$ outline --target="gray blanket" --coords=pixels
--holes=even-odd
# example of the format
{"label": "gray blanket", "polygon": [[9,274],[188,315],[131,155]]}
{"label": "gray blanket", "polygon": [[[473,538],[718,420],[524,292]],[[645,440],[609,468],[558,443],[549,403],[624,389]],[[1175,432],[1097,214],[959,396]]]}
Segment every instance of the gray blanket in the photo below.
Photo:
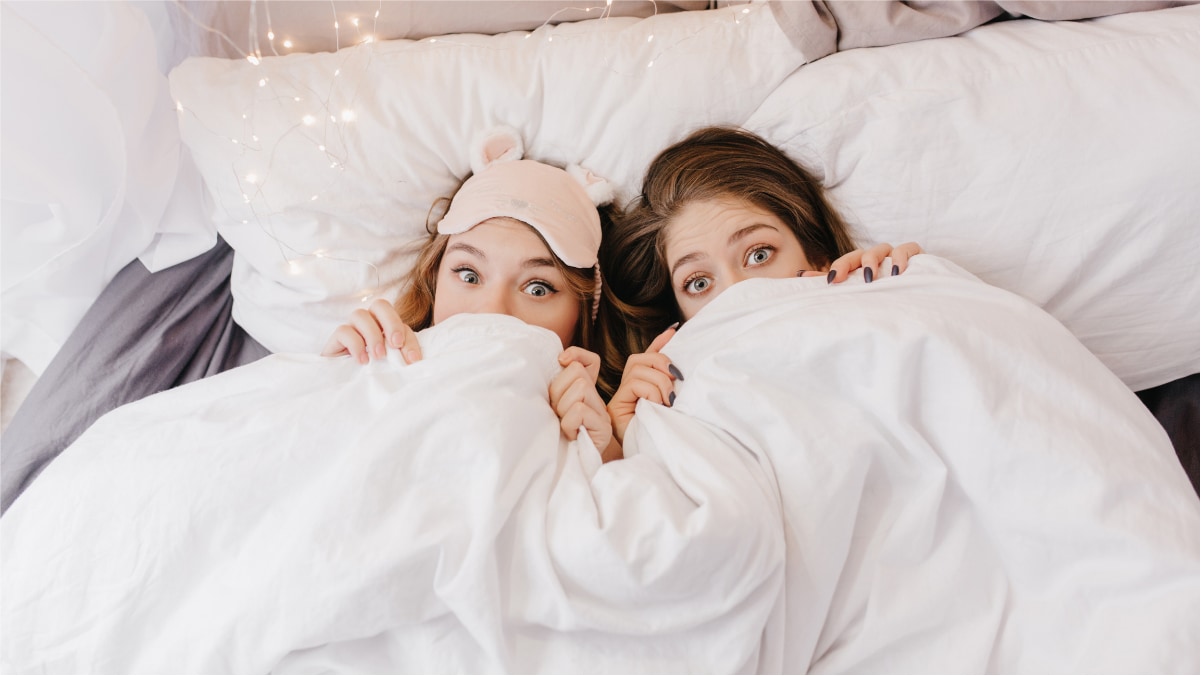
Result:
{"label": "gray blanket", "polygon": [[230,284],[233,250],[220,239],[206,254],[152,274],[137,259],[121,270],[89,310],[29,394],[0,439],[0,513],[6,510],[41,470],[99,417],[122,404],[259,359],[270,353],[232,321]]}

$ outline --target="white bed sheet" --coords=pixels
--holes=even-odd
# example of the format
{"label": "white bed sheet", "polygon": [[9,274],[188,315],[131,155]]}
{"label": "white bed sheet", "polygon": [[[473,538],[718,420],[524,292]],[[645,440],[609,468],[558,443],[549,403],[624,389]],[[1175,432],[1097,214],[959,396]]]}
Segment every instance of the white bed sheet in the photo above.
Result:
{"label": "white bed sheet", "polygon": [[459,316],[420,334],[428,357],[417,366],[281,355],[123,407],[103,418],[49,467],[0,520],[3,607],[0,664],[5,672],[297,671],[784,672],[1195,672],[1198,667],[1198,502],[1161,428],[1123,384],[1047,313],[932,256],[921,256],[901,277],[829,287],[821,279],[759,280],[737,285],[687,323],[665,350],[686,375],[672,409],[643,402],[627,439],[628,459],[600,466],[595,448],[562,440],[545,398],[559,346],[551,334],[505,317]]}

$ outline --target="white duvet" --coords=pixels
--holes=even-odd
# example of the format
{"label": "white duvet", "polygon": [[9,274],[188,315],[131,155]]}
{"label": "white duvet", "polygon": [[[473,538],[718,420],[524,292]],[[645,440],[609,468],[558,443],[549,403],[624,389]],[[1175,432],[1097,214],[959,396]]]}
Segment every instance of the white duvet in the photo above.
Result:
{"label": "white duvet", "polygon": [[410,367],[390,358],[363,368],[349,360],[281,355],[123,407],[103,418],[46,470],[0,520],[0,664],[5,672],[865,672],[1198,671],[1198,502],[1162,430],[1126,387],[1047,314],[935,257],[921,256],[901,277],[830,287],[821,279],[757,280],[735,286],[685,325],[665,350],[684,373],[673,409],[642,403],[627,438],[627,460],[602,466],[591,443],[563,441],[545,396],[559,347],[552,334],[501,316],[459,316],[421,334],[426,360]]}

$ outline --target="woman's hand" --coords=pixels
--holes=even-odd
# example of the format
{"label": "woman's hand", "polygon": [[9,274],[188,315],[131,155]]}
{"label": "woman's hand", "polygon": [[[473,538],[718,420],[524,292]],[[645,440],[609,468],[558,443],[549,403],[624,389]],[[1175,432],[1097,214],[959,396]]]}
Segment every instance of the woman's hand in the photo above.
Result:
{"label": "woman's hand", "polygon": [[383,359],[388,345],[401,350],[406,363],[414,363],[422,358],[421,349],[414,331],[401,320],[394,306],[384,299],[375,299],[367,309],[357,309],[351,314],[350,323],[339,326],[332,335],[320,355],[330,357],[348,354],[362,364],[367,364],[372,358]]}
{"label": "woman's hand", "polygon": [[842,256],[833,262],[827,272],[805,272],[804,276],[826,275],[828,283],[834,283],[845,281],[853,271],[862,268],[865,282],[871,282],[886,273],[879,268],[885,258],[892,257],[892,267],[887,273],[894,276],[903,272],[907,268],[909,257],[923,253],[921,246],[914,242],[909,242],[895,247],[886,243],[878,244],[866,249],[858,249]]}
{"label": "woman's hand", "polygon": [[575,440],[582,425],[595,446],[601,453],[603,462],[621,458],[621,447],[615,441],[611,422],[603,401],[595,388],[601,360],[598,355],[578,347],[569,347],[560,354],[558,360],[564,368],[549,384],[549,398],[552,407],[560,419],[561,430],[568,439]]}
{"label": "woman's hand", "polygon": [[627,360],[619,387],[610,401],[607,408],[617,443],[624,443],[625,432],[634,415],[638,399],[646,399],[656,403],[671,406],[675,401],[674,380],[683,380],[683,376],[666,355],[659,352],[675,334],[677,328],[673,326],[656,337],[645,353],[631,355]]}

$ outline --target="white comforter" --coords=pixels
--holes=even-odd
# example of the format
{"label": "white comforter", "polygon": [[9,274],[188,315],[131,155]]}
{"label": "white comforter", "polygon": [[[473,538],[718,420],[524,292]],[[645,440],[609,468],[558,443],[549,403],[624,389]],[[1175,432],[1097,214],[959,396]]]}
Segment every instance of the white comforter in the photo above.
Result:
{"label": "white comforter", "polygon": [[939,259],[923,255],[901,277],[829,288],[821,278],[747,282],[730,290],[687,324],[665,350],[685,373],[674,409],[643,403],[627,439],[627,460],[602,466],[591,444],[563,441],[545,398],[559,346],[552,334],[503,317],[462,315],[421,334],[427,358],[415,366],[282,355],[124,407],[105,417],[56,460],[0,520],[2,667],[7,672],[517,671],[548,672],[919,671],[1198,671],[1198,502],[1161,429],[1131,393],[1047,314]]}

